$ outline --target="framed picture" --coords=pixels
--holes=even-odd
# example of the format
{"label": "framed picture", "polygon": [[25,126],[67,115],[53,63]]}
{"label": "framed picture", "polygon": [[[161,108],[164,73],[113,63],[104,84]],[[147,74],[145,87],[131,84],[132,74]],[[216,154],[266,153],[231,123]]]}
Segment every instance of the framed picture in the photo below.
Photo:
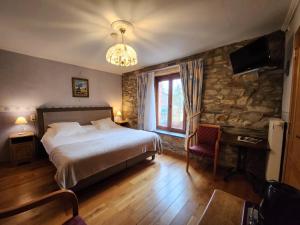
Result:
{"label": "framed picture", "polygon": [[72,78],[72,89],[73,97],[89,97],[89,86],[88,79],[78,78]]}

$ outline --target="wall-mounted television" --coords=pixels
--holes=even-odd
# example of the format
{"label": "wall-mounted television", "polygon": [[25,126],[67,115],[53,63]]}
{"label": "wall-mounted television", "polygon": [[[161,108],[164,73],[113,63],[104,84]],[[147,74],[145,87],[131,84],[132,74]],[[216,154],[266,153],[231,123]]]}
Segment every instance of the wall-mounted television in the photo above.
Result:
{"label": "wall-mounted television", "polygon": [[246,71],[257,69],[265,66],[269,64],[270,64],[270,52],[268,46],[268,41],[266,37],[262,37],[251,43],[245,46],[230,54],[230,57],[233,70],[234,74],[242,73]]}

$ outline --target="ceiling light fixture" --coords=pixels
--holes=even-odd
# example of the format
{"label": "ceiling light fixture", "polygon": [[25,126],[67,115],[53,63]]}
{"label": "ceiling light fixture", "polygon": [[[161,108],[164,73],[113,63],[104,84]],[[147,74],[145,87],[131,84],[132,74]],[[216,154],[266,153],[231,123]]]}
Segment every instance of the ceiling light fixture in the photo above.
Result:
{"label": "ceiling light fixture", "polygon": [[124,43],[124,36],[125,32],[133,27],[131,23],[127,21],[121,20],[119,20],[112,23],[112,28],[120,32],[120,33],[122,37],[122,42],[114,45],[109,48],[106,54],[106,60],[110,63],[114,65],[120,66],[124,66],[126,67],[136,65],[138,61],[137,58],[137,54],[135,50],[130,46]]}

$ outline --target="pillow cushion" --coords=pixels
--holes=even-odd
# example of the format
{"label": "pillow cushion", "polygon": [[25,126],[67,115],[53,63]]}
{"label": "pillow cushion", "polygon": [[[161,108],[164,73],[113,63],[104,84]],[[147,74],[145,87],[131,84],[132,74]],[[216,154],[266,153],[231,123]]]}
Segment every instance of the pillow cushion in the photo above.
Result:
{"label": "pillow cushion", "polygon": [[55,136],[68,136],[80,133],[83,133],[84,131],[78,122],[61,122],[57,123],[53,123],[48,125],[48,126],[53,129],[53,132]]}
{"label": "pillow cushion", "polygon": [[104,119],[97,120],[95,121],[91,121],[92,124],[98,129],[104,130],[109,129],[120,127],[118,125],[111,120],[111,118],[106,118]]}

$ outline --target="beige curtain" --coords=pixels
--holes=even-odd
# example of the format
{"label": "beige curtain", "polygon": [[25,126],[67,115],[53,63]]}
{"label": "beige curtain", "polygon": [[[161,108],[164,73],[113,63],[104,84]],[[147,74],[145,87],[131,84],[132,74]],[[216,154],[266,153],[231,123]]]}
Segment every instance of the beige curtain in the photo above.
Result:
{"label": "beige curtain", "polygon": [[[193,61],[185,62],[180,64],[180,74],[184,95],[185,107],[187,115],[187,120],[186,135],[188,138],[188,135],[195,131],[200,120],[200,115],[190,118],[201,111],[202,86],[203,86],[203,59],[198,59]],[[185,143],[186,148],[188,143]]]}
{"label": "beige curtain", "polygon": [[147,95],[148,78],[147,73],[142,73],[137,75],[137,103],[138,121],[138,129],[144,129],[144,123],[145,109],[146,93]]}

